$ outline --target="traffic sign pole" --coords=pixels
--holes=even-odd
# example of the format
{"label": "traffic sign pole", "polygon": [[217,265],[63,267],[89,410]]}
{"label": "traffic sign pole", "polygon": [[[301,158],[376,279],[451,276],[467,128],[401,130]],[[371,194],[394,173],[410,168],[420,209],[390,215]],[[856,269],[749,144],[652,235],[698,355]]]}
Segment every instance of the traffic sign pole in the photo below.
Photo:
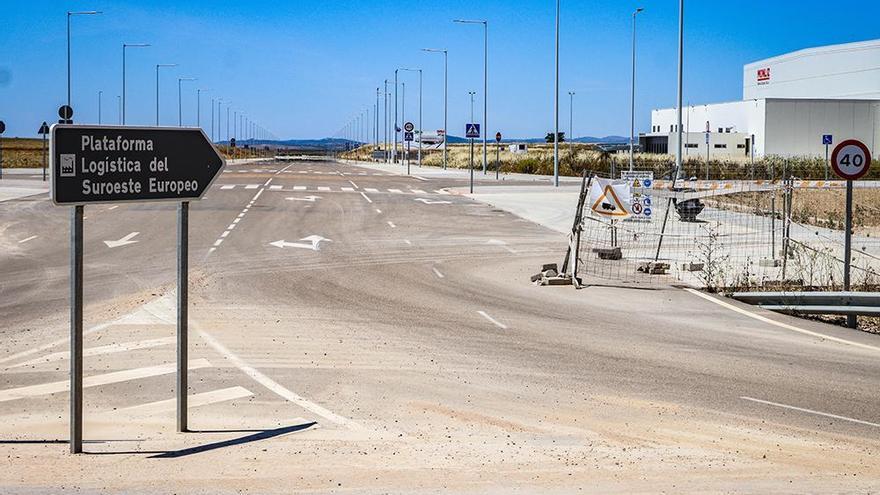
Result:
{"label": "traffic sign pole", "polygon": [[4,131],[5,133],[5,123],[2,121],[0,121],[0,179],[2,179],[3,162],[2,151],[2,135]]}
{"label": "traffic sign pole", "polygon": [[[846,180],[846,204],[844,254],[844,291],[851,291],[851,268],[852,246],[852,226],[853,194],[853,180]],[[847,315],[847,326],[851,328],[857,328],[857,317],[854,315]]]}
{"label": "traffic sign pole", "polygon": [[70,254],[71,258],[70,269],[70,371],[70,453],[75,454],[82,452],[83,398],[82,394],[83,366],[83,221],[84,209],[83,205],[76,205],[71,212]]}
{"label": "traffic sign pole", "polygon": [[189,201],[182,201],[178,207],[178,214],[177,279],[178,283],[177,290],[177,432],[188,432],[187,410],[188,372],[188,227]]}

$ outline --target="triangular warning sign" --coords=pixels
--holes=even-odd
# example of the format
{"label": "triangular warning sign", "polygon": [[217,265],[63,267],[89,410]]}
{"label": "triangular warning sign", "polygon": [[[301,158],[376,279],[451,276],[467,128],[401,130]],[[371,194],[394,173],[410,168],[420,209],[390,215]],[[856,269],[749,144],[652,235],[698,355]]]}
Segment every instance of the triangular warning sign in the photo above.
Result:
{"label": "triangular warning sign", "polygon": [[602,191],[591,207],[592,211],[599,215],[609,217],[627,217],[631,215],[617,195],[612,184],[607,184]]}
{"label": "triangular warning sign", "polygon": [[640,181],[638,180],[640,179],[635,179],[633,185],[634,188],[641,188],[642,186]]}

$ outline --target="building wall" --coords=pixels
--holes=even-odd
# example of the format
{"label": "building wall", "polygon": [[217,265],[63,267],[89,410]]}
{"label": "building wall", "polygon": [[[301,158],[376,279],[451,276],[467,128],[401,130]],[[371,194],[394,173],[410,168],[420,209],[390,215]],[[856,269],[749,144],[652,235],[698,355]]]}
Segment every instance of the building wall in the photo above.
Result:
{"label": "building wall", "polygon": [[[710,160],[745,160],[750,159],[749,149],[750,135],[743,133],[720,133],[714,132],[709,134],[709,142],[708,146]],[[692,132],[683,134],[684,145],[683,154],[683,159],[698,159],[705,160],[707,155],[706,132]],[[668,138],[670,154],[674,154],[676,149],[678,137],[677,133],[671,133]]]}
{"label": "building wall", "polygon": [[765,135],[766,147],[762,150],[762,154],[784,156],[824,156],[825,150],[822,140],[823,134],[832,134],[835,144],[845,139],[859,139],[871,149],[873,157],[877,155],[880,138],[880,102],[864,101],[809,100],[771,99],[766,101],[766,122]]}
{"label": "building wall", "polygon": [[844,99],[860,100],[867,99],[880,100],[880,40],[868,41],[806,49],[748,64],[743,68],[743,100],[773,98]]}

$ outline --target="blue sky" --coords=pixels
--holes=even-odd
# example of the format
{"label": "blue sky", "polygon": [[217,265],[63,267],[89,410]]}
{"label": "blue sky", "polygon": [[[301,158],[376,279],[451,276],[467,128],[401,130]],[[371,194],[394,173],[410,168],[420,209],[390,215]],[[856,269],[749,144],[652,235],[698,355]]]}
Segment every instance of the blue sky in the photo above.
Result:
{"label": "blue sky", "polygon": [[[127,123],[152,125],[155,118],[155,63],[177,63],[180,67],[162,72],[161,123],[177,124],[177,76],[199,77],[197,83],[184,83],[184,124],[195,125],[195,88],[210,89],[202,96],[203,127],[210,129],[210,97],[221,97],[281,137],[315,138],[333,135],[348,119],[375,103],[375,89],[400,66],[424,68],[424,129],[442,128],[442,55],[420,53],[421,47],[449,48],[449,132],[460,136],[469,114],[469,90],[478,91],[477,115],[482,104],[482,32],[479,26],[452,24],[454,18],[487,18],[490,23],[489,133],[500,130],[508,137],[533,137],[552,130],[554,2],[545,0],[399,2],[381,1],[113,1],[95,0],[42,2],[6,0],[0,37],[0,118],[8,124],[5,136],[34,135],[42,120],[57,120],[56,109],[66,100],[65,15],[66,10],[103,10],[103,16],[73,18],[73,102],[76,122],[97,122],[98,91],[104,91],[103,121],[117,122],[116,98],[121,92],[121,43],[151,42],[152,47],[128,50]],[[629,134],[630,14],[637,5],[647,9],[639,18],[637,129],[649,128],[651,108],[675,106],[677,0],[562,1],[561,126],[568,130],[568,91],[575,91],[574,123],[575,135]],[[687,0],[685,100],[698,103],[741,99],[742,64],[805,47],[880,38],[880,2],[841,0],[833,3],[805,0],[720,2]],[[417,107],[417,73],[407,74],[407,115],[414,118]]]}

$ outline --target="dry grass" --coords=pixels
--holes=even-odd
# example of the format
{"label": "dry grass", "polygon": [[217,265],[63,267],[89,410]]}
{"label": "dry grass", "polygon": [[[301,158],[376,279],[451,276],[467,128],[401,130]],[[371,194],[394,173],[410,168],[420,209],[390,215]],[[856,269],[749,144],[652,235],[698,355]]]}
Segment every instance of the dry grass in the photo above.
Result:
{"label": "dry grass", "polygon": [[43,166],[43,144],[41,139],[25,138],[2,138],[3,168],[39,168]]}

